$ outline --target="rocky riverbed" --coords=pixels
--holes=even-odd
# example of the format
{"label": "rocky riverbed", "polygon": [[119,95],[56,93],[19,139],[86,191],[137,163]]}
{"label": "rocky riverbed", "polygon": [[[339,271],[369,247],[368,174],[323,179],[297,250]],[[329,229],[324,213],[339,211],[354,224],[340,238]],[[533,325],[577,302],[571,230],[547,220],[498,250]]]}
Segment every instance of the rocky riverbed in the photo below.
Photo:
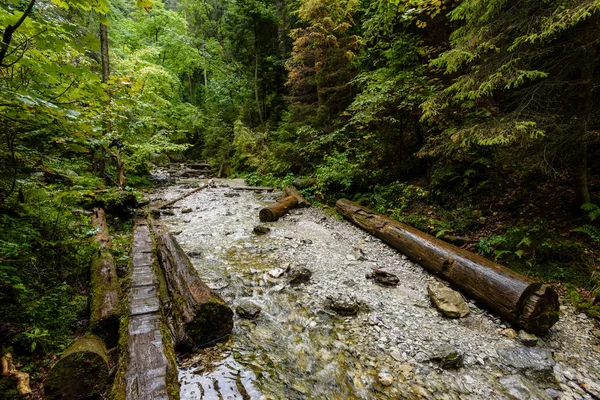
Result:
{"label": "rocky riverbed", "polygon": [[[280,193],[234,190],[244,183],[238,180],[217,180],[216,187],[203,190],[177,203],[158,219],[176,236],[207,284],[217,291],[238,312],[232,337],[226,342],[180,359],[181,399],[390,399],[394,398],[459,399],[600,399],[600,330],[597,322],[577,313],[571,305],[561,299],[561,318],[548,335],[538,338],[529,336],[469,301],[469,315],[463,318],[449,319],[432,306],[426,287],[437,279],[398,252],[325,209],[296,209],[275,223],[259,224],[258,212],[266,203],[279,199]],[[154,190],[152,200],[171,200],[189,191],[204,181],[189,179]],[[397,286],[382,286],[367,278],[374,268],[382,268],[400,278]],[[310,271],[308,279],[293,280],[302,268]],[[337,307],[350,310],[344,316],[333,310]]]}

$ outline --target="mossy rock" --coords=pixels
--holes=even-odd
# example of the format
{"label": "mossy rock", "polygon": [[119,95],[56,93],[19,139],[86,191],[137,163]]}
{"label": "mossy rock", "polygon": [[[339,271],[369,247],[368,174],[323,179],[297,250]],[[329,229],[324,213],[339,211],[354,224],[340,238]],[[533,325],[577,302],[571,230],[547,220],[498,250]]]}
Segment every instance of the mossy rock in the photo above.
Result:
{"label": "mossy rock", "polygon": [[63,353],[60,358],[51,369],[44,383],[45,392],[48,399],[61,399],[78,400],[99,398],[105,391],[109,375],[109,364],[105,345],[100,339],[92,335],[88,335],[74,341]]}

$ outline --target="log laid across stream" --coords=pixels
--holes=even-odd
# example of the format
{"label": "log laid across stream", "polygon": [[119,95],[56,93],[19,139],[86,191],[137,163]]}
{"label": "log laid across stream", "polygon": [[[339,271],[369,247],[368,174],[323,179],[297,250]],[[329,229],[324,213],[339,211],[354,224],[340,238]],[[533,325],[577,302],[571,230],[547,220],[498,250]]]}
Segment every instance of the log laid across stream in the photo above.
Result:
{"label": "log laid across stream", "polygon": [[340,199],[336,204],[338,211],[347,219],[405,254],[408,258],[434,273],[442,277],[461,290],[510,321],[517,324],[532,333],[545,333],[558,321],[559,313],[558,295],[553,289],[471,252],[457,247],[418,230],[353,203],[345,199]]}
{"label": "log laid across stream", "polygon": [[210,289],[200,278],[196,270],[189,259],[172,234],[156,231],[156,237],[158,258],[165,275],[170,294],[173,299],[173,312],[171,320],[173,327],[176,344],[179,348],[190,349],[212,345],[216,342],[226,340],[229,336],[233,328],[233,312],[217,293]]}

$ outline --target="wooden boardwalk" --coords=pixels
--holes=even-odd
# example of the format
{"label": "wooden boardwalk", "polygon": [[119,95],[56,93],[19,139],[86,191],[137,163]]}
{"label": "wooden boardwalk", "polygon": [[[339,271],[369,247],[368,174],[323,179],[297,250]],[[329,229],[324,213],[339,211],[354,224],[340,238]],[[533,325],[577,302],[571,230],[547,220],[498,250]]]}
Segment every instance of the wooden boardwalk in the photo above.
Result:
{"label": "wooden boardwalk", "polygon": [[132,259],[132,266],[131,283],[129,291],[129,311],[130,315],[128,328],[127,359],[127,365],[125,370],[126,400],[169,400],[168,386],[169,382],[169,375],[176,374],[175,367],[169,359],[161,327],[166,326],[161,312],[157,278],[154,269],[155,257],[153,252],[154,248],[149,226],[145,220],[137,220],[134,229],[131,255]]}

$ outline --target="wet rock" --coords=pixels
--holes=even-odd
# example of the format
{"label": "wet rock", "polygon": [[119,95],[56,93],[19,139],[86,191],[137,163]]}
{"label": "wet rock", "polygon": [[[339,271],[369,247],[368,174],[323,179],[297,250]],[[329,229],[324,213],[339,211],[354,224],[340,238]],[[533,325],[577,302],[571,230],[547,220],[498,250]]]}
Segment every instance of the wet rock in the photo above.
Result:
{"label": "wet rock", "polygon": [[373,268],[372,273],[367,275],[367,279],[373,279],[374,282],[382,286],[397,286],[399,283],[399,278],[395,275],[391,273],[381,269],[377,269]]}
{"label": "wet rock", "polygon": [[191,208],[184,208],[186,209],[182,209],[181,213],[184,214],[193,212],[193,209]]}
{"label": "wet rock", "polygon": [[521,330],[518,335],[518,340],[524,345],[528,347],[534,347],[536,346],[538,342],[538,338],[536,335],[530,334],[523,330]]}
{"label": "wet rock", "polygon": [[279,278],[284,275],[286,271],[284,269],[280,268],[275,268],[277,269],[270,270],[268,273],[271,277],[275,278]]}
{"label": "wet rock", "polygon": [[585,391],[591,395],[596,399],[600,399],[600,382],[596,381],[592,381],[591,379],[586,378],[583,383],[584,383],[583,387]]}
{"label": "wet rock", "polygon": [[498,381],[510,399],[517,400],[552,400],[552,398],[549,394],[538,388],[529,380],[519,375],[511,375],[500,378]]}
{"label": "wet rock", "polygon": [[296,269],[295,269],[290,272],[290,279],[289,283],[292,285],[298,285],[302,283],[306,283],[309,282],[312,275],[312,271],[304,267]]}
{"label": "wet rock", "polygon": [[436,350],[434,355],[429,359],[439,364],[441,368],[449,370],[450,369],[457,369],[463,366],[464,358],[463,354],[459,350],[455,349],[450,346],[442,346]]}
{"label": "wet rock", "polygon": [[501,360],[505,365],[510,366],[518,370],[530,379],[537,382],[554,384],[556,380],[554,376],[553,369],[555,362],[549,349],[536,348],[521,347],[517,348],[500,349],[497,352]]}
{"label": "wet rock", "polygon": [[438,282],[428,284],[428,293],[431,300],[435,307],[446,316],[450,318],[461,318],[467,316],[470,311],[467,304],[460,293],[453,290]]}
{"label": "wet rock", "polygon": [[258,226],[254,227],[253,232],[258,235],[263,235],[267,234],[272,230],[268,227],[263,225],[256,225]]}
{"label": "wet rock", "polygon": [[394,381],[393,377],[389,372],[385,372],[383,371],[378,374],[378,380],[382,385],[387,387],[392,385]]}
{"label": "wet rock", "polygon": [[518,334],[517,333],[514,329],[508,328],[503,330],[502,330],[501,334],[506,337],[510,339],[514,339],[517,338]]}
{"label": "wet rock", "polygon": [[235,309],[237,314],[242,318],[247,319],[256,319],[259,315],[262,309],[258,305],[246,300],[244,300],[239,302]]}
{"label": "wet rock", "polygon": [[188,252],[186,252],[186,253],[189,258],[197,258],[201,257],[202,254],[201,251],[197,250],[192,250]]}
{"label": "wet rock", "polygon": [[328,297],[328,306],[339,315],[346,316],[356,315],[359,310],[359,306],[356,300],[347,295],[343,294],[335,298]]}

